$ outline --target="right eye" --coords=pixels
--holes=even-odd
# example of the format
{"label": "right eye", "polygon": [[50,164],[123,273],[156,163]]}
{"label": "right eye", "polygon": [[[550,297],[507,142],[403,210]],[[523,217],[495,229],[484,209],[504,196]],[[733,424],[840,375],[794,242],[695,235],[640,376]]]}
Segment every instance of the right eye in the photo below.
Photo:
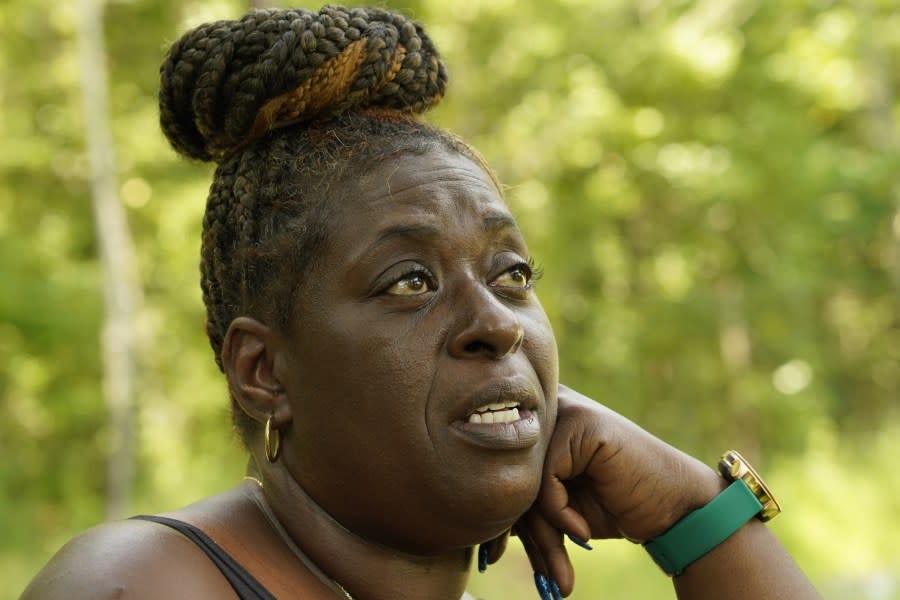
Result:
{"label": "right eye", "polygon": [[426,293],[434,289],[431,284],[429,274],[422,272],[414,272],[403,276],[384,290],[386,294],[398,296],[414,296]]}

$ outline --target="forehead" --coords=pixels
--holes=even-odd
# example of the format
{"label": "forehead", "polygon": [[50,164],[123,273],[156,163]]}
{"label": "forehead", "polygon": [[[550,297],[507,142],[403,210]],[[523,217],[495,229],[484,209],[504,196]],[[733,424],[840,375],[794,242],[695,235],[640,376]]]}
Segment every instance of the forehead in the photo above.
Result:
{"label": "forehead", "polygon": [[358,200],[354,209],[367,214],[371,218],[376,218],[380,215],[389,218],[405,214],[410,216],[418,214],[423,217],[469,213],[495,213],[509,215],[508,211],[494,182],[482,168],[470,159],[458,153],[439,148],[435,148],[423,154],[405,154],[384,162],[365,173],[359,178],[356,190]]}
{"label": "forehead", "polygon": [[[351,197],[346,198],[333,239],[337,245],[353,245],[378,238],[386,230],[399,227],[429,226],[443,232],[458,231],[463,223],[490,223],[496,229],[505,224],[515,229],[515,224],[493,180],[481,167],[468,158],[457,153],[440,149],[434,149],[422,155],[406,154],[385,162],[360,175],[352,187]],[[335,249],[345,256],[353,254],[351,247]]]}

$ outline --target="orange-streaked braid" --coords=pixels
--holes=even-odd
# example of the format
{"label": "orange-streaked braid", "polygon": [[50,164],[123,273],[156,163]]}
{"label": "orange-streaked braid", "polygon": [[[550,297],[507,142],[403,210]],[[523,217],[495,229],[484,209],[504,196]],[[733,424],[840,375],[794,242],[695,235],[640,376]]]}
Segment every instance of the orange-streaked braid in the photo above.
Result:
{"label": "orange-streaked braid", "polygon": [[420,26],[402,16],[384,9],[326,6],[317,13],[300,10],[258,10],[236,21],[219,21],[199,26],[174,43],[161,69],[160,107],[162,128],[178,152],[200,160],[222,159],[230,152],[285,120],[312,119],[325,113],[337,114],[353,107],[384,107],[417,114],[437,103],[443,94],[448,77],[432,43]]}

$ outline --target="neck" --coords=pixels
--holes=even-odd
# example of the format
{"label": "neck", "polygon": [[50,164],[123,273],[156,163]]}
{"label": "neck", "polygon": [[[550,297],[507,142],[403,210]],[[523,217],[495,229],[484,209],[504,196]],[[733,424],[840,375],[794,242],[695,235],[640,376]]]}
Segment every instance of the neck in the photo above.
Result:
{"label": "neck", "polygon": [[354,600],[367,600],[376,598],[458,600],[463,596],[469,573],[472,548],[457,549],[434,555],[422,556],[407,553],[367,540],[342,526],[305,492],[281,464],[266,469],[261,475],[252,464],[248,474],[263,481],[262,499],[277,521],[274,525],[282,529],[281,535],[289,537],[286,541],[313,572],[333,583],[338,597],[346,597],[343,592],[349,593]]}

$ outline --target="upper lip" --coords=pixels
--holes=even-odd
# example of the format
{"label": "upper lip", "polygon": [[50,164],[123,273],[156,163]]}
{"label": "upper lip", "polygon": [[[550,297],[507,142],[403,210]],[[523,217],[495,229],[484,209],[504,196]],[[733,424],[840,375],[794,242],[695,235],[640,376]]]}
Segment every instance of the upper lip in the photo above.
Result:
{"label": "upper lip", "polygon": [[521,376],[515,376],[506,378],[492,380],[479,387],[465,398],[455,415],[457,421],[466,421],[470,415],[480,408],[492,403],[509,402],[518,402],[518,409],[531,411],[537,408],[539,400],[538,390],[534,384],[526,378]]}

